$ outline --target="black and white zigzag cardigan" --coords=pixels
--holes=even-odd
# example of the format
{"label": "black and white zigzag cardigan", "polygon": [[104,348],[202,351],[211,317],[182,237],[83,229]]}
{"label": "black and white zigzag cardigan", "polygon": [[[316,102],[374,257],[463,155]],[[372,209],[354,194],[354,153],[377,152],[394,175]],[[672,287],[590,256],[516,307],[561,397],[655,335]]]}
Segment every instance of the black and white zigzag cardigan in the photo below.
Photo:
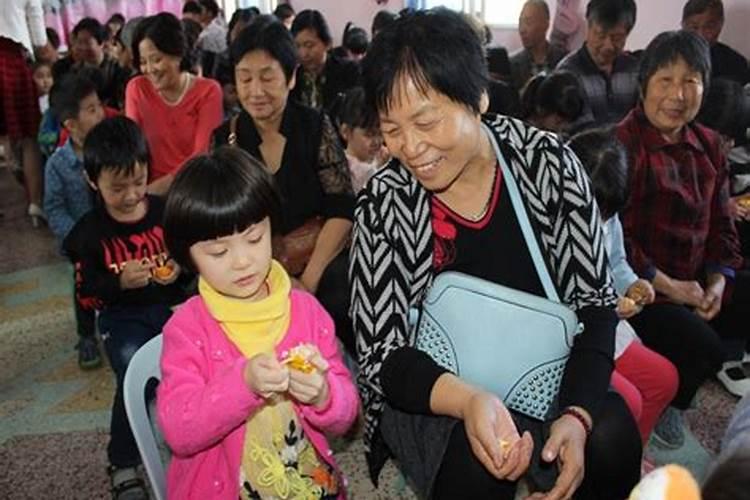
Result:
{"label": "black and white zigzag cardigan", "polygon": [[[379,373],[384,360],[394,350],[404,345],[414,345],[414,338],[407,329],[408,310],[420,303],[433,278],[432,258],[433,238],[431,223],[430,196],[399,162],[395,160],[375,175],[360,193],[356,209],[350,264],[351,296],[350,312],[355,330],[360,371],[358,381],[365,410],[365,445],[371,476],[375,483],[388,453],[377,428],[384,403]],[[616,297],[608,271],[599,215],[586,174],[575,155],[553,135],[508,117],[489,115],[482,120],[495,137],[520,189],[537,238],[562,301],[576,310],[589,306],[614,306]]]}

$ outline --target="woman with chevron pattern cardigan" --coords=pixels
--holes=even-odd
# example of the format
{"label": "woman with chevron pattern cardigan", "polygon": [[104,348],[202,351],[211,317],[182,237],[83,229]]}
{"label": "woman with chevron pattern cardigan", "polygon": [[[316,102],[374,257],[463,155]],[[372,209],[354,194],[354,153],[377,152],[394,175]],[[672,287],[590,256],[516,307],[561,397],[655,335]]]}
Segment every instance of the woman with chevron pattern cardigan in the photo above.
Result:
{"label": "woman with chevron pattern cardigan", "polygon": [[[374,176],[360,194],[356,208],[350,268],[351,308],[360,365],[359,384],[366,412],[365,441],[370,474],[375,483],[384,462],[392,455],[424,498],[513,498],[518,480],[523,477],[539,498],[625,498],[639,478],[641,446],[637,428],[620,396],[608,391],[617,318],[613,309],[616,298],[607,269],[599,216],[586,175],[574,155],[553,136],[505,116],[479,116],[486,108],[487,74],[480,42],[461,16],[441,8],[404,16],[377,37],[363,63],[363,81],[371,111],[379,116],[381,130],[394,160]],[[414,348],[408,325],[408,309],[418,306],[435,275],[446,270],[460,271],[538,295],[544,295],[507,194],[492,143],[496,140],[524,199],[537,238],[562,301],[574,309],[586,329],[575,341],[558,396],[558,411],[548,422],[540,423],[508,410],[497,397],[472,386],[437,365],[429,356]],[[501,440],[510,444],[507,450],[501,450]]]}

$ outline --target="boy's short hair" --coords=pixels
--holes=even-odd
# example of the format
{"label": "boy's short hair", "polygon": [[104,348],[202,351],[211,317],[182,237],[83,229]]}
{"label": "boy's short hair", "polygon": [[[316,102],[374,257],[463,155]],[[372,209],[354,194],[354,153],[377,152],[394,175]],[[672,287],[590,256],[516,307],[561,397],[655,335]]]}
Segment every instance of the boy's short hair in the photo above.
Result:
{"label": "boy's short hair", "polygon": [[583,113],[585,101],[584,91],[577,76],[571,72],[563,70],[556,70],[549,74],[540,73],[527,82],[522,91],[521,100],[522,116],[527,119],[535,115],[545,116],[551,114],[556,114],[571,123],[576,121]]}
{"label": "boy's short hair", "polygon": [[610,127],[588,130],[575,135],[570,140],[568,145],[580,160],[590,177],[596,200],[604,220],[608,219],[618,213],[625,207],[629,195],[628,162],[626,150],[617,139],[614,133],[614,129]]}
{"label": "boy's short hair", "polygon": [[167,196],[164,220],[164,232],[165,242],[175,260],[182,266],[194,271],[196,270],[190,257],[190,247],[197,242],[209,240],[244,231],[251,225],[270,217],[273,229],[280,213],[280,197],[275,185],[273,177],[260,162],[242,149],[223,145],[211,153],[193,158],[186,163],[175,177]]}
{"label": "boy's short hair", "polygon": [[201,6],[198,2],[193,0],[188,0],[190,1],[185,2],[182,9],[182,14],[192,14],[201,15],[203,11]]}
{"label": "boy's short hair", "polygon": [[85,17],[78,22],[73,29],[73,34],[77,36],[82,31],[86,31],[101,45],[108,37],[107,29],[96,19],[92,17]]}
{"label": "boy's short hair", "polygon": [[365,91],[368,112],[387,111],[397,102],[398,84],[401,78],[410,78],[421,93],[425,94],[431,89],[445,96],[454,102],[466,106],[479,114],[482,98],[488,89],[489,78],[484,49],[480,39],[462,15],[445,8],[439,8],[417,11],[408,15],[401,16],[375,37],[362,63],[362,80]]}
{"label": "boy's short hair", "polygon": [[77,73],[70,73],[65,75],[60,79],[55,81],[50,91],[49,101],[53,116],[62,124],[69,119],[77,119],[80,109],[80,103],[87,97],[93,94],[97,93],[97,84],[90,78],[86,75],[82,75]]}
{"label": "boy's short hair", "polygon": [[295,15],[295,10],[291,5],[287,3],[278,4],[276,8],[274,9],[273,14],[276,17],[281,21],[283,21]]}
{"label": "boy's short hair", "polygon": [[110,170],[127,175],[132,175],[137,164],[149,165],[150,157],[146,139],[137,124],[132,120],[124,116],[117,116],[103,120],[98,124],[87,134],[83,147],[83,158],[84,168],[90,181],[95,184],[103,170]]}

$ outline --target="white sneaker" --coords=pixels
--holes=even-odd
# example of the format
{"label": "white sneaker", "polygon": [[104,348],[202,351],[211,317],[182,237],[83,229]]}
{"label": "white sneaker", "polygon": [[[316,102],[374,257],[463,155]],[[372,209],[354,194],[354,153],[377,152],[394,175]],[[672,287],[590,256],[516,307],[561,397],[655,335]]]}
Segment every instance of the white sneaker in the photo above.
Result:
{"label": "white sneaker", "polygon": [[717,378],[724,386],[728,392],[738,397],[742,397],[750,391],[750,378],[743,369],[743,361],[730,361],[723,364],[721,369],[717,374]]}

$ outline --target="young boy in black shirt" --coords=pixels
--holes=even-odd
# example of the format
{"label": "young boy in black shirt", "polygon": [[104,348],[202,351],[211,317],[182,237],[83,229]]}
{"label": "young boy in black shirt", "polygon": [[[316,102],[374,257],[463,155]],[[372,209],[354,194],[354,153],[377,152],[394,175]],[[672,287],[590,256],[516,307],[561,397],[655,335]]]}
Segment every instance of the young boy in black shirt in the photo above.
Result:
{"label": "young boy in black shirt", "polygon": [[76,266],[76,295],[83,308],[99,310],[98,324],[105,350],[118,382],[113,404],[108,452],[114,499],[129,489],[129,495],[146,491],[134,468],[141,460],[127,419],[123,398],[123,381],[130,359],[141,346],[159,333],[171,314],[171,306],[184,300],[182,289],[177,282],[181,270],[170,257],[163,240],[162,221],[163,201],[146,193],[149,164],[149,154],[145,139],[135,122],[123,116],[105,120],[92,129],[86,138],[83,152],[86,177],[97,196],[94,208],[80,219],[63,242],[63,247]]}

